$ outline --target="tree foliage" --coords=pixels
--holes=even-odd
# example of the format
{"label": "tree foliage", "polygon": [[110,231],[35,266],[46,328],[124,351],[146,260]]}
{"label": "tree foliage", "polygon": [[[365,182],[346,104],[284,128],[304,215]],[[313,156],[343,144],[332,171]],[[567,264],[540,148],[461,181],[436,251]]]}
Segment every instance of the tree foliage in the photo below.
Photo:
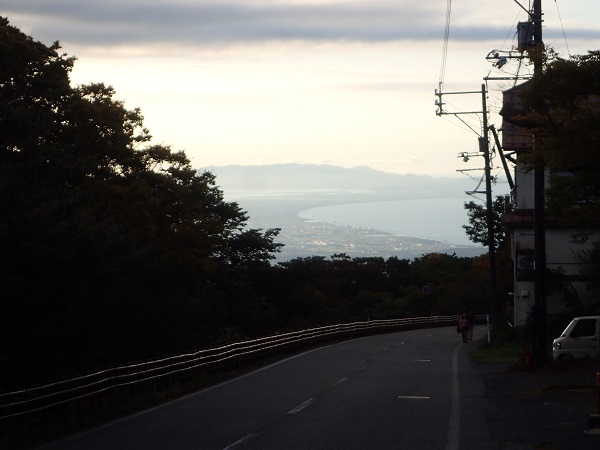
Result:
{"label": "tree foliage", "polygon": [[146,338],[156,342],[157,351],[184,345],[175,330],[193,316],[199,325],[207,320],[200,315],[213,307],[195,307],[193,303],[206,304],[207,293],[225,289],[214,282],[228,283],[222,273],[234,274],[269,263],[281,245],[274,242],[279,230],[247,229],[247,215],[235,202],[226,202],[211,173],[195,171],[184,153],[163,145],[153,145],[139,109],[127,109],[112,87],[99,83],[71,87],[69,77],[76,59],[60,53],[58,41],[49,47],[27,36],[0,18],[0,193],[4,203],[0,215],[0,285],[3,295],[1,318],[5,354],[14,361],[50,346],[59,346],[70,356],[84,349],[85,339],[92,346],[105,342],[94,356],[118,348],[129,358]]}
{"label": "tree foliage", "polygon": [[[470,201],[464,204],[468,216],[469,224],[461,226],[469,238],[472,242],[481,244],[487,247],[489,245],[487,215],[487,206]],[[497,250],[504,247],[505,243],[505,233],[502,228],[501,217],[505,211],[506,203],[504,196],[496,196],[492,203],[493,227],[494,248]]]}
{"label": "tree foliage", "polygon": [[564,59],[550,51],[543,70],[531,80],[530,85],[523,93],[522,98],[524,110],[536,139],[536,150],[530,155],[523,155],[523,159],[533,167],[536,158],[542,155],[545,166],[552,172],[547,193],[547,204],[550,212],[566,221],[579,226],[584,236],[594,224],[600,223],[600,178],[598,172],[600,165],[600,130],[597,125],[600,118],[600,51],[590,51],[585,55],[577,55]]}
{"label": "tree foliage", "polygon": [[[283,270],[277,280],[288,293],[309,288],[325,295],[328,301],[322,304],[321,309],[303,308],[292,313],[297,316],[304,315],[316,319],[321,323],[336,323],[349,320],[361,320],[417,316],[435,314],[453,314],[466,309],[481,310],[487,308],[486,301],[489,288],[487,267],[479,264],[479,258],[460,258],[453,255],[433,253],[415,259],[411,261],[395,257],[339,258],[326,259],[322,257],[298,258],[278,264]],[[296,308],[296,304],[290,305],[282,298],[283,317],[289,313],[284,309],[288,307]]]}
{"label": "tree foliage", "polygon": [[[590,51],[584,55],[576,55],[564,60],[550,49],[542,71],[536,74],[521,94],[522,110],[518,116],[526,121],[535,137],[535,148],[533,152],[518,156],[532,168],[541,160],[550,173],[546,191],[546,203],[551,220],[570,225],[576,230],[572,235],[573,240],[582,243],[588,241],[600,224],[600,129],[598,125],[600,118],[600,50]],[[582,275],[594,291],[598,285],[598,272],[588,268],[597,267],[600,255],[597,243],[592,243],[592,249],[581,254],[583,265]]]}

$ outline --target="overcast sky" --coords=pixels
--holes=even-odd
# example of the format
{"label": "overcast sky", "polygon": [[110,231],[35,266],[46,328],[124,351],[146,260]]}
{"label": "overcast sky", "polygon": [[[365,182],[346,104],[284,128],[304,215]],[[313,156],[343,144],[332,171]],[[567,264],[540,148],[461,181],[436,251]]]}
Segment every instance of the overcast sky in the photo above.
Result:
{"label": "overcast sky", "polygon": [[[57,39],[67,54],[78,57],[72,77],[73,83],[103,82],[113,86],[129,108],[140,107],[155,141],[186,152],[195,167],[235,164],[325,163],[348,167],[367,166],[387,172],[458,176],[456,170],[482,166],[476,157],[466,164],[456,156],[461,152],[476,152],[480,117],[461,116],[474,131],[452,116],[437,117],[434,91],[441,80],[447,0],[378,0],[361,2],[350,0],[101,0],[1,0],[0,14],[21,30],[48,45]],[[527,63],[515,59],[498,71],[485,56],[493,49],[514,50],[517,21],[526,21],[526,12],[513,0],[463,0],[452,3],[443,92],[479,91],[484,77],[527,72]],[[600,0],[544,0],[544,41],[564,56],[600,49]],[[481,110],[481,94],[444,96],[449,111]],[[506,81],[489,81],[489,105],[492,112],[499,110],[500,90],[511,85]],[[492,114],[491,122],[501,126]],[[528,9],[528,0],[519,3]]]}

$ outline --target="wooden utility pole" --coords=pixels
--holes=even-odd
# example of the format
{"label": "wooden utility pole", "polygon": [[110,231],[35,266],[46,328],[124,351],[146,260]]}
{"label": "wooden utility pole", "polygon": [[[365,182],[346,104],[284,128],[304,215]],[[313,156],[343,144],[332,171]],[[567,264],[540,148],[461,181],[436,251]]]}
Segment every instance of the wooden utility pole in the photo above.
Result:
{"label": "wooden utility pole", "polygon": [[493,321],[495,318],[497,282],[495,244],[494,216],[493,205],[491,181],[491,161],[489,145],[489,130],[486,97],[487,93],[485,84],[482,84],[482,105],[483,135],[479,138],[480,146],[480,151],[483,153],[485,165],[486,206],[487,232],[489,259],[490,289],[490,314]]}
{"label": "wooden utility pole", "polygon": [[[497,277],[496,270],[496,257],[495,246],[493,206],[491,180],[491,158],[489,144],[489,131],[487,105],[487,94],[486,85],[482,83],[481,91],[442,92],[440,82],[440,91],[436,89],[435,94],[438,98],[436,104],[438,107],[436,114],[440,116],[449,114],[457,116],[464,114],[482,114],[482,130],[479,140],[479,155],[484,157],[485,169],[486,218],[489,264],[490,288],[490,314],[493,319],[496,308]],[[443,95],[456,94],[478,94],[481,93],[482,101],[482,109],[473,111],[450,112],[444,111]]]}

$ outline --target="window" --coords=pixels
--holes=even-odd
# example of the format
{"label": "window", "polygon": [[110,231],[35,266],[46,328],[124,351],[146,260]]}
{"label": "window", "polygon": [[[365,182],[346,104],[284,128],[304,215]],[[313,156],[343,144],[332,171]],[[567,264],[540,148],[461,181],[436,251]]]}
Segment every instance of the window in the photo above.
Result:
{"label": "window", "polygon": [[580,319],[575,326],[571,333],[571,337],[588,337],[596,335],[596,325],[597,319],[593,318],[594,319]]}

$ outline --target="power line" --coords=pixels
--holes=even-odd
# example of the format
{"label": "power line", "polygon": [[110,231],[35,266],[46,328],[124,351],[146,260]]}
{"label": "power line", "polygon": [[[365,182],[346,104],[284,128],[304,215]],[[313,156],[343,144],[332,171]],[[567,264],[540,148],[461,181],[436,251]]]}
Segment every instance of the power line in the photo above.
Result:
{"label": "power line", "polygon": [[446,20],[445,24],[444,39],[442,57],[439,80],[440,89],[442,85],[445,77],[448,46],[450,30],[450,25],[452,2],[451,0],[447,0]]}
{"label": "power line", "polygon": [[559,9],[558,5],[557,0],[555,0],[555,3],[559,19],[560,24],[565,42],[565,43],[567,50],[568,55],[571,56],[570,50],[569,49],[567,40],[563,24],[561,15]]}

